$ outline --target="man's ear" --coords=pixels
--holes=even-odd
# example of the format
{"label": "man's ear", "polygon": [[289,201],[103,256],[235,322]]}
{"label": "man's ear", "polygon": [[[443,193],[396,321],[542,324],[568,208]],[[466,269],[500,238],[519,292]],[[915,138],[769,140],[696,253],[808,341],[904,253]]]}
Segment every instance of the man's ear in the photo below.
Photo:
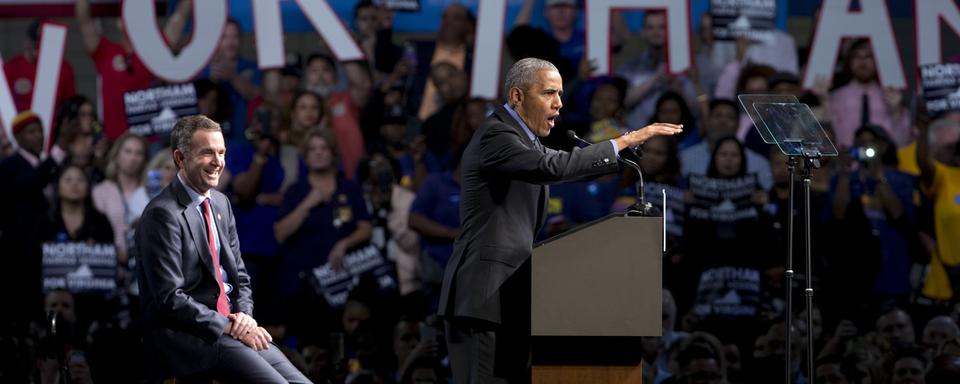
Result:
{"label": "man's ear", "polygon": [[522,104],[524,95],[521,89],[517,87],[512,87],[509,91],[508,96],[509,94],[509,103],[511,107],[516,107]]}
{"label": "man's ear", "polygon": [[185,157],[184,153],[178,149],[174,149],[173,152],[173,156],[176,168],[178,169],[182,168],[182,164]]}

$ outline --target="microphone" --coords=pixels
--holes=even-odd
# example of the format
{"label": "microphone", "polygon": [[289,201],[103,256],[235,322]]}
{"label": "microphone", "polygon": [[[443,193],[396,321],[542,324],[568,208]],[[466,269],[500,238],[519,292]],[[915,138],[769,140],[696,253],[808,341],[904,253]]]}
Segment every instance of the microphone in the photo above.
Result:
{"label": "microphone", "polygon": [[[652,204],[645,201],[643,176],[641,168],[636,161],[626,158],[626,156],[618,156],[618,162],[633,169],[638,176],[636,198],[636,202],[627,211],[626,216],[657,216],[656,211]],[[581,138],[571,129],[566,132],[568,138],[575,142],[580,149],[594,144]],[[638,159],[642,156],[631,149],[628,149],[624,152],[629,152]]]}
{"label": "microphone", "polygon": [[569,129],[566,133],[567,137],[573,141],[577,144],[577,147],[582,148],[592,145],[593,144],[579,137],[574,131],[570,130]]}

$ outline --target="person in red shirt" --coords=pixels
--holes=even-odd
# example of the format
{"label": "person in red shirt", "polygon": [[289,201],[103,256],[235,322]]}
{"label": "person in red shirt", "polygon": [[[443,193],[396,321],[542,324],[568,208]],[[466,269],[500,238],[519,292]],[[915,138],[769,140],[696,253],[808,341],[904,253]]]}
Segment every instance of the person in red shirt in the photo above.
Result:
{"label": "person in red shirt", "polygon": [[365,61],[351,61],[343,64],[348,84],[348,88],[342,91],[333,93],[326,102],[331,115],[331,126],[335,133],[343,165],[344,172],[348,179],[353,180],[360,160],[364,155],[364,142],[360,125],[360,115],[362,106],[366,104],[371,92],[372,84],[370,69]]}
{"label": "person in red shirt", "polygon": [[[77,0],[75,4],[75,14],[84,45],[94,61],[98,75],[98,103],[106,137],[113,140],[128,130],[122,95],[126,92],[147,88],[153,83],[155,77],[137,56],[125,33],[121,33],[120,42],[113,42],[102,36],[91,16],[89,0]],[[179,48],[180,36],[188,19],[192,0],[179,1],[175,11],[164,24],[163,33],[168,43],[172,45],[175,51]],[[123,31],[122,19],[117,18],[118,28]]]}
{"label": "person in red shirt", "polygon": [[[40,28],[43,22],[38,19],[31,23],[27,30],[23,53],[17,56],[3,64],[3,69],[6,75],[15,106],[18,112],[26,111],[31,109],[32,97],[34,89],[38,61]],[[75,84],[73,68],[67,61],[63,60],[60,71],[57,93],[54,110],[58,110],[60,105],[75,94]]]}

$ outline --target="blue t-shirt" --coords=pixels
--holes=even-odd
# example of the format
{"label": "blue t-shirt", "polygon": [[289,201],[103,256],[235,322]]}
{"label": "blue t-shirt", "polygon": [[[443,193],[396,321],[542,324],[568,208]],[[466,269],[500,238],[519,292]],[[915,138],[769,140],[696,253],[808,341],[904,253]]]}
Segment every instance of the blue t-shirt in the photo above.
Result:
{"label": "blue t-shirt", "polygon": [[[299,276],[301,272],[310,273],[312,269],[326,263],[329,253],[336,242],[352,234],[356,230],[358,221],[370,221],[371,217],[367,207],[361,187],[357,184],[338,175],[336,189],[330,200],[319,204],[311,209],[297,231],[280,244],[280,252],[283,257],[280,274],[281,292],[285,295],[295,294],[301,287]],[[278,216],[278,221],[293,211],[304,200],[311,190],[307,177],[303,177],[287,189]]]}
{"label": "blue t-shirt", "polygon": [[[863,202],[864,214],[880,246],[881,258],[873,289],[874,293],[897,295],[909,295],[911,291],[910,274],[912,263],[909,253],[908,238],[898,223],[891,222],[882,208],[876,209],[868,207],[869,200],[876,199],[876,183],[872,181],[862,181],[858,170],[850,173],[850,198]],[[884,176],[904,209],[902,220],[907,220],[906,228],[914,228],[914,205],[911,200],[916,186],[916,181],[914,177],[897,170],[884,170]],[[837,177],[833,177],[831,181],[830,194],[825,212],[832,212],[833,197],[837,189]]]}
{"label": "blue t-shirt", "polygon": [[[240,140],[244,139],[244,131],[247,125],[247,101],[232,85],[229,81],[221,81],[217,83],[227,91],[232,109],[232,113],[229,121],[230,125],[229,132],[225,132],[228,139]],[[236,73],[245,78],[253,84],[257,86],[261,85],[261,74],[255,62],[241,58],[237,62]],[[198,78],[203,79],[210,79],[210,67],[209,65],[199,74]]]}
{"label": "blue t-shirt", "polygon": [[[277,254],[277,244],[274,236],[273,225],[277,218],[278,207],[254,203],[252,204],[233,204],[238,236],[241,240],[240,247],[242,254],[253,254],[261,256],[273,256]],[[246,140],[231,142],[229,147],[226,167],[235,176],[247,172],[252,164],[255,152],[254,147]],[[263,167],[260,181],[257,188],[258,193],[274,193],[278,192],[285,176],[284,170],[278,157],[274,155],[267,158],[267,162]]]}
{"label": "blue t-shirt", "polygon": [[452,159],[452,154],[449,152],[439,154],[429,151],[425,151],[423,158],[423,162],[428,173],[441,173],[451,171]]}
{"label": "blue t-shirt", "polygon": [[560,57],[569,65],[569,69],[577,73],[580,64],[585,54],[586,42],[586,34],[584,30],[577,28],[574,31],[569,40],[565,42],[558,41],[559,51]]}
{"label": "blue t-shirt", "polygon": [[[411,206],[410,212],[418,214],[438,223],[449,227],[460,228],[460,185],[449,171],[429,175],[424,181],[417,193],[416,197]],[[422,236],[421,243],[424,251],[441,265],[445,266],[453,251],[453,239],[439,239]]]}

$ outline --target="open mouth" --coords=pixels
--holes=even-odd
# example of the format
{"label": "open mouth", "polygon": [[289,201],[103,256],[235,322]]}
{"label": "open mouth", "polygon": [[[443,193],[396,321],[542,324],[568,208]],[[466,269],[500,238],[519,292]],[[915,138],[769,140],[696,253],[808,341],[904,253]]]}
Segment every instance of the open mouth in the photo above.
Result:
{"label": "open mouth", "polygon": [[547,117],[547,120],[551,127],[552,127],[555,125],[559,118],[559,117],[558,113],[557,115],[551,115]]}

